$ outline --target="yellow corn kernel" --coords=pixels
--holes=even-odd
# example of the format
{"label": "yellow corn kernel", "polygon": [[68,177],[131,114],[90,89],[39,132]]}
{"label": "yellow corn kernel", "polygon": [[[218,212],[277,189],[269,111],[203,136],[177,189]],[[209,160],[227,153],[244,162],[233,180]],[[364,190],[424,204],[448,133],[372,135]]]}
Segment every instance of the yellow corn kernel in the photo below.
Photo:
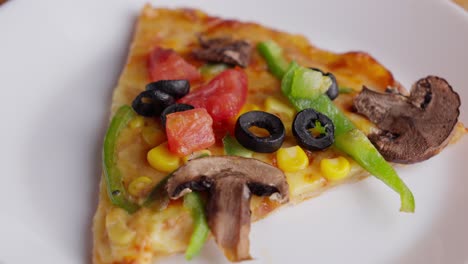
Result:
{"label": "yellow corn kernel", "polygon": [[130,195],[134,196],[138,196],[150,186],[151,186],[152,180],[151,178],[143,176],[141,176],[131,181],[128,187],[128,191]]}
{"label": "yellow corn kernel", "polygon": [[126,223],[128,214],[123,209],[119,208],[112,208],[106,216],[105,223],[106,228],[109,239],[112,243],[119,245],[128,245],[135,237],[137,233],[133,230],[129,229]]}
{"label": "yellow corn kernel", "polygon": [[142,129],[141,134],[143,138],[143,139],[148,145],[152,146],[156,146],[160,144],[166,140],[166,136],[163,130],[154,126],[147,126]]}
{"label": "yellow corn kernel", "polygon": [[147,154],[147,159],[150,165],[155,169],[164,172],[172,172],[180,166],[181,162],[180,158],[169,151],[167,143],[164,143],[150,150]]}
{"label": "yellow corn kernel", "polygon": [[142,127],[144,124],[144,117],[140,116],[136,116],[129,124],[130,128],[134,129]]}
{"label": "yellow corn kernel", "polygon": [[320,167],[321,171],[325,178],[329,180],[340,180],[344,178],[349,174],[350,170],[350,165],[349,161],[345,158],[341,156],[340,157],[327,159],[322,159],[320,163]]}
{"label": "yellow corn kernel", "polygon": [[250,111],[256,111],[261,110],[259,106],[255,104],[250,103],[246,103],[246,105],[245,103],[239,112],[237,116],[238,117],[243,114]]}
{"label": "yellow corn kernel", "polygon": [[276,113],[281,115],[282,114],[286,117],[290,119],[293,119],[296,111],[290,106],[271,96],[269,96],[265,101],[265,110],[270,113]]}
{"label": "yellow corn kernel", "polygon": [[309,165],[309,161],[308,157],[302,148],[298,146],[293,146],[295,147],[281,148],[277,151],[277,161],[278,167],[282,170],[286,172],[295,172],[304,169]]}
{"label": "yellow corn kernel", "polygon": [[207,156],[211,156],[211,151],[207,149],[203,149],[205,150],[196,151],[184,157],[183,158],[183,162],[186,163],[191,160],[194,159],[203,157]]}

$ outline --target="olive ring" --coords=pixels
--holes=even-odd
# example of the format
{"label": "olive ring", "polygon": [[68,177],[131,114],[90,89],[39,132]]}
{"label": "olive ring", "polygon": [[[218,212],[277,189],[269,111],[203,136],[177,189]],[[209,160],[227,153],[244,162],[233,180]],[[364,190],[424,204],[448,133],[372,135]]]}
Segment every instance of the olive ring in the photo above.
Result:
{"label": "olive ring", "polygon": [[[325,115],[318,112],[311,108],[309,108],[298,112],[293,122],[293,134],[297,141],[300,146],[308,150],[322,150],[332,145],[334,141],[334,125],[332,121]],[[315,128],[317,120],[325,130],[325,134],[321,133],[319,136],[315,137],[310,133],[309,129]]]}
{"label": "olive ring", "polygon": [[138,114],[146,117],[150,117],[159,115],[166,107],[174,103],[175,101],[174,97],[170,95],[159,90],[149,90],[141,92],[132,102],[132,107]]}
{"label": "olive ring", "polygon": [[146,90],[159,90],[169,95],[173,96],[176,100],[181,98],[189,93],[190,89],[190,84],[188,80],[184,80],[182,79],[180,80],[162,80],[150,83],[146,85]]}
{"label": "olive ring", "polygon": [[[239,143],[246,148],[261,153],[270,153],[274,152],[280,148],[285,138],[285,129],[283,124],[277,116],[263,111],[251,111],[241,115],[238,119],[235,126],[235,136]],[[265,137],[258,137],[248,129],[253,126],[259,127],[267,130],[270,135]]]}

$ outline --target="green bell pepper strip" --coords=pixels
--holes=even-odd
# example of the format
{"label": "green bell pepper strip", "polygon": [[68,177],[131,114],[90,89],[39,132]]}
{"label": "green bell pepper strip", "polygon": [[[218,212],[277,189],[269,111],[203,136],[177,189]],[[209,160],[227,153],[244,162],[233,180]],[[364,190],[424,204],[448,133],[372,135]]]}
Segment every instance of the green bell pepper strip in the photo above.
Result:
{"label": "green bell pepper strip", "polygon": [[259,52],[265,59],[268,65],[270,72],[278,78],[281,79],[286,72],[288,68],[288,62],[284,58],[282,53],[282,49],[279,45],[272,41],[268,41],[266,42],[262,42],[257,45],[257,49]]}
{"label": "green bell pepper strip", "polygon": [[230,66],[226,64],[219,63],[217,64],[207,64],[203,65],[200,69],[200,73],[204,76],[210,77],[208,76],[213,76],[217,75],[225,70],[230,68]]}
{"label": "green bell pepper strip", "polygon": [[172,173],[163,178],[158,184],[156,184],[142,205],[146,207],[155,206],[158,211],[161,211],[165,209],[169,203],[169,197],[165,188],[166,184],[168,180],[172,175]]}
{"label": "green bell pepper strip", "polygon": [[122,181],[122,175],[120,171],[117,167],[117,160],[116,149],[117,141],[121,132],[136,115],[132,108],[128,105],[124,105],[118,109],[111,122],[104,139],[103,150],[102,155],[104,175],[107,188],[108,195],[112,204],[126,210],[129,214],[133,213],[139,209],[139,205],[130,201],[127,196],[125,188]]}
{"label": "green bell pepper strip", "polygon": [[224,148],[224,154],[226,155],[235,156],[239,156],[249,158],[251,158],[253,154],[253,151],[251,151],[242,146],[237,140],[228,133],[222,140]]}
{"label": "green bell pepper strip", "polygon": [[184,195],[184,202],[183,204],[186,209],[190,210],[194,221],[194,229],[190,239],[190,241],[185,253],[185,259],[190,260],[199,254],[204,245],[209,233],[209,228],[205,214],[204,209],[204,205],[199,193],[192,192]]}
{"label": "green bell pepper strip", "polygon": [[310,83],[308,71],[309,69],[301,67],[294,62],[292,62],[282,79],[281,88],[283,93],[299,112],[310,107],[326,115],[333,121],[335,128],[335,139],[334,146],[350,156],[362,167],[386,184],[400,195],[401,203],[400,210],[404,212],[414,212],[415,208],[415,204],[413,195],[409,189],[399,177],[395,170],[383,157],[369,140],[363,132],[357,129],[353,123],[344,115],[322,91],[309,91],[301,93],[301,91],[306,91],[308,87],[302,85]]}

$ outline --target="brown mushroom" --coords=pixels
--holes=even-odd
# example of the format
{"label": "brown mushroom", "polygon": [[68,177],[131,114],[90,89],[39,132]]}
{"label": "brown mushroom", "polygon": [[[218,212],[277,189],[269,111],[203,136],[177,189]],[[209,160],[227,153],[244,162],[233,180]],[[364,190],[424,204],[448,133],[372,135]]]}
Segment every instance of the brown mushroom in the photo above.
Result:
{"label": "brown mushroom", "polygon": [[252,48],[250,44],[244,40],[234,40],[230,38],[222,38],[204,39],[203,37],[199,37],[199,41],[202,49],[196,49],[193,53],[195,57],[199,59],[204,60],[211,62],[219,62],[228,64],[233,65],[238,65],[242,67],[246,67],[249,63]]}
{"label": "brown mushroom", "polygon": [[364,88],[354,101],[354,105],[358,112],[364,115],[377,125],[380,131],[369,135],[369,139],[374,143],[382,155],[389,161],[400,163],[414,163],[428,159],[440,152],[448,143],[457,121],[459,114],[460,98],[445,79],[434,76],[429,76],[420,80],[413,85],[409,97],[396,93],[389,93],[383,94]]}
{"label": "brown mushroom", "polygon": [[168,193],[171,199],[176,199],[191,191],[209,191],[209,198],[206,209],[208,223],[218,245],[223,249],[226,256],[230,261],[240,261],[250,259],[249,249],[250,215],[250,203],[251,193],[261,196],[268,196],[281,202],[286,202],[288,198],[288,185],[282,171],[275,167],[255,159],[230,156],[214,156],[192,160],[178,169],[169,180],[167,184]]}

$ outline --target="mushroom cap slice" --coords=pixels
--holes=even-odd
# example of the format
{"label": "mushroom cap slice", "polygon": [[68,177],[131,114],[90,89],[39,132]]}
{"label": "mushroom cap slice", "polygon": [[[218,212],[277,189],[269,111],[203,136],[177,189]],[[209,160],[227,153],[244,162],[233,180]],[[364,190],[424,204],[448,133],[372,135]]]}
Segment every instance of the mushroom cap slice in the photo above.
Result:
{"label": "mushroom cap slice", "polygon": [[168,180],[167,189],[171,199],[176,199],[193,190],[202,191],[210,188],[213,180],[222,176],[222,173],[228,172],[237,173],[244,175],[248,186],[253,193],[260,196],[271,195],[280,202],[287,202],[289,197],[288,185],[283,172],[277,168],[269,164],[263,162],[256,159],[233,156],[211,156],[192,160],[174,172],[172,177]]}
{"label": "mushroom cap slice", "polygon": [[252,50],[252,46],[247,41],[243,40],[234,40],[228,37],[220,38],[206,39],[200,36],[199,41],[201,45],[201,49],[195,49],[193,54],[196,58],[212,62],[224,63],[232,65],[238,65],[242,67],[247,67],[249,63],[251,55]]}
{"label": "mushroom cap slice", "polygon": [[354,101],[354,105],[358,112],[364,115],[377,125],[380,131],[369,135],[369,138],[388,161],[400,163],[414,163],[428,159],[441,151],[448,143],[451,135],[458,120],[460,101],[459,97],[446,80],[435,76],[429,76],[416,82],[413,86],[409,96],[393,93],[383,94],[364,88]]}
{"label": "mushroom cap slice", "polygon": [[239,261],[251,259],[249,251],[250,213],[250,202],[251,194],[269,196],[283,202],[288,201],[288,186],[285,176],[281,170],[268,164],[255,159],[230,156],[211,156],[192,160],[173,173],[167,184],[167,190],[171,199],[176,199],[191,191],[209,191],[209,198],[206,209],[208,223],[218,245],[223,249],[226,256],[230,261]]}

